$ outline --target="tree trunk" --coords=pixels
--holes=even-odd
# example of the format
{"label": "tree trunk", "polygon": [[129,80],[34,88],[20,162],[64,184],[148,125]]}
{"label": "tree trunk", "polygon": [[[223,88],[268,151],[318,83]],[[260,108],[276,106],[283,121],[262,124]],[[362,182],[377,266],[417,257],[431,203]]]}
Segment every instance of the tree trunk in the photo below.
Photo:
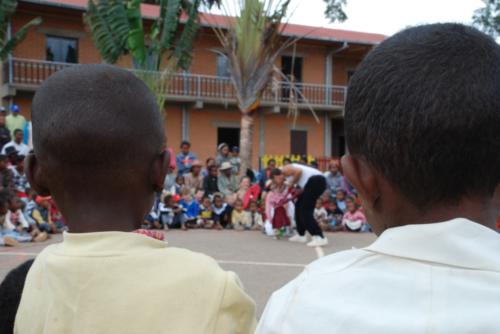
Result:
{"label": "tree trunk", "polygon": [[240,141],[240,153],[241,163],[240,176],[245,176],[248,169],[252,169],[253,147],[253,137],[254,115],[253,111],[248,113],[243,113],[241,120]]}

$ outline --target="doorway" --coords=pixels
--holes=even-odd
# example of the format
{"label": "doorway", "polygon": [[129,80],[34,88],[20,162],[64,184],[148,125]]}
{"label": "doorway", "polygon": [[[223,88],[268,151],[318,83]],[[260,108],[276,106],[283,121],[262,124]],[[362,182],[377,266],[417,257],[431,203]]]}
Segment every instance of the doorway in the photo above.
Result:
{"label": "doorway", "polygon": [[[301,85],[303,77],[302,75],[303,65],[303,58],[301,57],[286,56],[282,56],[281,63],[281,70],[283,74],[287,77],[289,81],[294,83],[295,87],[300,90]],[[282,90],[282,96],[283,100],[288,101],[290,100],[290,96],[291,92],[290,85],[289,83],[284,83]]]}
{"label": "doorway", "polygon": [[290,133],[291,138],[290,143],[291,143],[290,152],[291,155],[301,155],[299,156],[307,155],[307,131],[301,130],[291,130]]}
{"label": "doorway", "polygon": [[221,127],[217,128],[217,146],[221,143],[225,143],[229,145],[230,149],[235,146],[239,146],[240,144],[240,129],[235,127]]}
{"label": "doorway", "polygon": [[332,119],[332,144],[331,148],[333,149],[331,153],[332,157],[340,157],[346,154],[346,147],[344,127],[344,119]]}

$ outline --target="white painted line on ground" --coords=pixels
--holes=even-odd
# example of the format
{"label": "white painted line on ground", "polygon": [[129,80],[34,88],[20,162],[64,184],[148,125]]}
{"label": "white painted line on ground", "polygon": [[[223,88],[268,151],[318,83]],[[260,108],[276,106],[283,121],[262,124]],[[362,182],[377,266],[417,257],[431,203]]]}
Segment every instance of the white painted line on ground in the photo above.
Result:
{"label": "white painted line on ground", "polygon": [[[218,263],[223,264],[230,264],[245,265],[266,266],[289,267],[293,267],[304,268],[307,264],[284,263],[278,262],[265,262],[247,261],[243,261],[221,260],[217,260]],[[13,256],[35,256],[39,253],[23,252],[1,252],[0,256],[4,255]]]}
{"label": "white painted line on ground", "polygon": [[288,267],[296,267],[303,268],[307,265],[303,264],[286,263],[274,262],[263,262],[245,261],[241,261],[221,260],[217,260],[218,263],[223,264],[233,264],[246,265],[267,266]]}
{"label": "white painted line on ground", "polygon": [[0,252],[0,256],[2,255],[19,256],[35,256],[39,254],[40,253],[24,252]]}
{"label": "white painted line on ground", "polygon": [[322,247],[315,247],[315,249],[318,259],[322,258],[325,255],[323,250]]}

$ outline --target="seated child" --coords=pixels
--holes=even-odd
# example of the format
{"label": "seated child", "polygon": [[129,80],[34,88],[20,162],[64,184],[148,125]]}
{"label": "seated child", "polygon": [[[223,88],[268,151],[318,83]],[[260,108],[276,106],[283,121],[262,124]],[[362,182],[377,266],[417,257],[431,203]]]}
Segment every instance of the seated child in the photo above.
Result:
{"label": "seated child", "polygon": [[200,227],[198,224],[198,219],[200,208],[197,202],[193,198],[191,190],[187,188],[182,188],[182,198],[179,203],[184,210],[186,219],[186,226],[190,228],[196,228]]}
{"label": "seated child", "polygon": [[235,274],[222,270],[216,261],[202,254],[168,246],[165,242],[130,231],[139,229],[154,200],[154,194],[162,190],[170,156],[165,150],[165,125],[153,94],[132,72],[109,65],[75,65],[56,72],[39,87],[33,99],[32,117],[34,152],[28,156],[29,166],[27,173],[31,186],[42,196],[53,196],[72,233],[63,233],[63,242],[48,246],[37,256],[27,276],[15,321],[15,333],[25,334],[110,333],[131,334],[154,333],[253,333],[255,328],[255,305],[243,290]]}
{"label": "seated child", "polygon": [[366,225],[366,218],[364,214],[359,210],[353,198],[349,197],[346,201],[347,211],[343,217],[342,224],[346,230],[353,232],[358,232],[362,231],[364,223]]}
{"label": "seated child", "polygon": [[154,204],[149,213],[145,216],[143,226],[141,226],[145,229],[163,229],[163,225],[160,222],[157,207],[158,206]]}
{"label": "seated child", "polygon": [[185,180],[184,176],[180,175],[175,178],[175,194],[180,195],[182,195],[182,189],[184,188],[185,184]]}
{"label": "seated child", "polygon": [[336,196],[337,207],[344,213],[347,211],[346,202],[345,200],[346,196],[345,191],[343,190],[338,190]]}
{"label": "seated child", "polygon": [[174,229],[180,228],[183,230],[187,230],[186,223],[186,219],[183,208],[177,204],[178,195],[166,195],[163,202],[159,206],[159,221],[165,229],[175,228]]}
{"label": "seated child", "polygon": [[232,227],[230,223],[230,214],[231,208],[224,201],[223,196],[219,193],[213,196],[213,214],[214,222],[224,228],[230,229]]}
{"label": "seated child", "polygon": [[[23,203],[20,198],[16,196],[12,196],[9,200],[9,209],[5,217],[4,227],[8,230],[14,231],[20,234],[20,237],[26,237],[18,240],[19,242],[32,241],[39,242],[47,240],[48,236],[47,232],[41,232],[36,225],[30,225],[25,218],[23,213],[21,209]],[[28,240],[29,236],[32,239]]]}
{"label": "seated child", "polygon": [[204,196],[201,201],[202,203],[200,206],[200,210],[198,220],[199,225],[203,227],[203,228],[210,229],[214,228],[217,229],[222,229],[222,227],[214,222],[214,216],[211,199],[208,196]]}
{"label": "seated child", "polygon": [[342,220],[343,218],[343,212],[338,208],[336,200],[332,200],[329,204],[328,208],[327,208],[329,224],[328,230],[331,231],[336,231],[343,230]]}
{"label": "seated child", "polygon": [[315,208],[313,214],[314,218],[323,231],[327,230],[329,226],[328,221],[328,215],[327,211],[323,206],[323,201],[320,197],[316,202]]}
{"label": "seated child", "polygon": [[56,226],[57,230],[58,231],[54,233],[61,233],[68,230],[68,227],[67,227],[63,217],[56,204],[52,197],[48,196],[48,201],[50,205],[50,211],[51,219],[55,226]]}
{"label": "seated child", "polygon": [[264,227],[264,221],[257,202],[255,201],[250,201],[249,205],[250,225],[252,230],[262,230]]}
{"label": "seated child", "polygon": [[234,207],[232,211],[231,218],[231,222],[233,229],[241,231],[243,230],[247,230],[251,229],[251,223],[249,214],[243,208],[243,201],[240,199],[236,199],[234,203]]}
{"label": "seated child", "polygon": [[[36,196],[35,201],[35,207],[31,209],[26,209],[29,216],[35,223],[38,229],[41,231],[49,233],[58,233],[57,225],[53,223],[52,218],[50,213],[51,205],[48,197]],[[27,203],[31,206],[31,202]]]}

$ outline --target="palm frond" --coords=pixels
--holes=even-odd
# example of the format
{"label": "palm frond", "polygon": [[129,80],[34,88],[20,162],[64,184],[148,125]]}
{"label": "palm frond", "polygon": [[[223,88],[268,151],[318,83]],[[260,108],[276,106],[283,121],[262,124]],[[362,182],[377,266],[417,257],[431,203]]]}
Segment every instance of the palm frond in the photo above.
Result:
{"label": "palm frond", "polygon": [[104,0],[88,0],[88,11],[84,16],[84,20],[91,31],[94,44],[105,61],[112,64],[116,62],[126,51],[127,40],[129,33],[129,25],[126,11],[123,0],[112,0],[108,1]]}
{"label": "palm frond", "polygon": [[5,41],[5,44],[0,45],[0,59],[5,59],[10,52],[14,49],[16,45],[20,43],[25,37],[31,27],[41,24],[42,20],[39,16],[30,21],[18,30],[10,39]]}

